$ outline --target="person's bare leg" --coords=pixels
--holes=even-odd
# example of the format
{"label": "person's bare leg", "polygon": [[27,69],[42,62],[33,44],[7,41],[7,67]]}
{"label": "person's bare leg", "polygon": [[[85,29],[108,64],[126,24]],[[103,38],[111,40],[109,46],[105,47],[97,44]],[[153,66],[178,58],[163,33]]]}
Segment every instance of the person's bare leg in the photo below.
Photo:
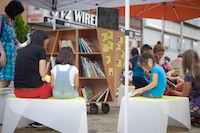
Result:
{"label": "person's bare leg", "polygon": [[4,80],[0,80],[0,88],[4,88],[9,86],[10,82],[11,81]]}

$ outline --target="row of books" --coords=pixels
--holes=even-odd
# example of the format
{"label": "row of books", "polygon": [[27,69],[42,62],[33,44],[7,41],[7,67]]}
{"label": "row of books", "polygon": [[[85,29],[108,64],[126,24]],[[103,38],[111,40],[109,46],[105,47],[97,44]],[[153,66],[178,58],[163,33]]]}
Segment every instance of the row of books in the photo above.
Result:
{"label": "row of books", "polygon": [[105,78],[105,76],[102,65],[100,64],[96,61],[90,60],[89,58],[81,56],[80,59],[80,65],[82,73],[82,76],[85,77],[101,77]]}
{"label": "row of books", "polygon": [[82,92],[84,99],[88,102],[97,102],[102,101],[106,102],[109,94],[109,90],[110,92],[109,88],[106,89],[101,91],[95,95],[94,96],[93,90],[91,86],[85,86],[81,89],[82,91]]}
{"label": "row of books", "polygon": [[79,42],[80,52],[85,52],[90,53],[95,52],[99,52],[99,50],[97,46],[92,40],[85,38],[79,38],[78,40]]}

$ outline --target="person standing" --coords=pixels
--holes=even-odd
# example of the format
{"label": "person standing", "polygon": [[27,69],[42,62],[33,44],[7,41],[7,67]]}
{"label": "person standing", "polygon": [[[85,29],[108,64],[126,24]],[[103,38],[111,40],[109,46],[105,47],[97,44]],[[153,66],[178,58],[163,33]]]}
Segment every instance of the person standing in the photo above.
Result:
{"label": "person standing", "polygon": [[5,8],[5,13],[0,14],[0,68],[0,88],[8,87],[10,83],[10,81],[13,81],[14,79],[14,73],[15,61],[17,54],[17,47],[20,47],[21,43],[17,40],[16,35],[16,33],[14,27],[14,19],[18,18],[22,13],[24,11],[24,7],[23,6],[20,2],[16,1],[10,1],[8,5]]}

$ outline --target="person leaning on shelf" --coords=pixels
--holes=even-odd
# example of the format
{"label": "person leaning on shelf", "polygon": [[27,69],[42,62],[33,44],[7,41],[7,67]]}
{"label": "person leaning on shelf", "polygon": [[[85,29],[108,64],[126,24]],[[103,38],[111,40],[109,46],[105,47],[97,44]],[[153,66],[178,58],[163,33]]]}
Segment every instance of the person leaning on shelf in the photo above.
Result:
{"label": "person leaning on shelf", "polygon": [[17,54],[17,48],[21,46],[21,43],[17,40],[16,35],[16,33],[14,27],[14,19],[18,18],[24,10],[24,8],[22,4],[20,2],[16,1],[10,1],[8,5],[5,8],[5,13],[0,14],[0,56],[0,88],[8,87],[10,83],[10,81],[13,81],[14,79],[14,73],[15,61]]}
{"label": "person leaning on shelf", "polygon": [[45,47],[47,47],[49,40],[49,38],[47,34],[42,30],[38,30],[33,33],[31,40],[31,43],[25,47],[21,49],[16,59],[15,71],[14,78],[14,92],[16,96],[16,97],[25,98],[39,98],[43,99],[48,98],[52,96],[52,92],[50,84],[49,84],[41,79],[46,76],[46,52],[44,48]]}
{"label": "person leaning on shelf", "polygon": [[74,66],[74,55],[72,49],[69,47],[63,47],[59,52],[56,58],[56,64],[51,71],[51,78],[50,82],[52,89],[54,99],[55,98],[62,99],[67,98],[71,98],[78,97],[79,95],[76,89],[77,89],[79,85],[79,81],[78,76],[79,78],[79,72],[77,68],[77,67]]}

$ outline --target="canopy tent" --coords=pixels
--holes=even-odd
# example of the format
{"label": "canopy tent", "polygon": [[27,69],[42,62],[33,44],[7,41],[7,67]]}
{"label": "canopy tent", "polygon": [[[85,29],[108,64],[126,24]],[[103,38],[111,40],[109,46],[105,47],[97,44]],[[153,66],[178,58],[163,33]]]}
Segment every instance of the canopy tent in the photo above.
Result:
{"label": "canopy tent", "polygon": [[[126,1],[122,0],[36,0],[17,0],[20,1],[26,4],[38,7],[38,8],[42,8],[54,11],[73,10],[87,10],[94,9],[98,7],[110,7],[125,6],[125,41],[126,39],[125,46],[125,77],[128,77],[128,70],[129,50],[129,32],[128,32],[130,28],[130,5],[146,4],[150,3],[154,3],[172,1],[177,1],[175,0],[124,0]],[[127,133],[127,118],[128,114],[127,114],[128,94],[128,78],[125,78],[125,100],[126,98],[125,107],[125,123],[124,121],[125,127],[125,133]]]}
{"label": "canopy tent", "polygon": [[[125,1],[123,0],[17,0],[25,4],[35,6],[39,8],[41,8],[54,11],[74,10],[87,10],[94,9],[98,7],[110,7],[125,6]],[[165,1],[174,1],[172,0],[130,0],[130,4],[133,5],[140,4],[155,3]]]}

